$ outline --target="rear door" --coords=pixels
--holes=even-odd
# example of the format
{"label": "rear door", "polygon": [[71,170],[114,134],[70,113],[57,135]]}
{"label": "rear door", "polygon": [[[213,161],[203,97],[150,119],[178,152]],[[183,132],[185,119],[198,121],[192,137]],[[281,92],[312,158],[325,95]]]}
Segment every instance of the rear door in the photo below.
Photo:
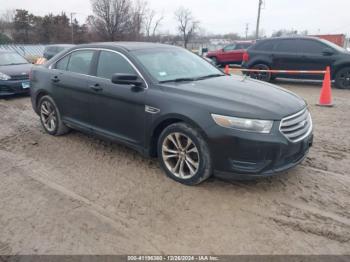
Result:
{"label": "rear door", "polygon": [[299,68],[300,64],[300,59],[301,57],[299,53],[298,55],[297,48],[297,40],[291,39],[285,39],[287,40],[281,39],[283,40],[277,40],[272,53],[273,63],[273,69],[282,70],[295,70]]}
{"label": "rear door", "polygon": [[95,86],[99,88],[94,93],[92,108],[92,115],[94,119],[94,130],[103,135],[123,141],[131,145],[142,146],[144,141],[145,99],[147,92],[147,88],[134,88],[129,85],[122,85],[111,83],[112,74],[119,73],[140,75],[124,55],[117,52],[104,50],[99,52],[99,57],[96,66],[96,78],[89,81],[89,86]]}
{"label": "rear door", "polygon": [[236,44],[232,44],[223,48],[222,52],[220,54],[219,61],[227,63],[232,62],[234,61],[235,53],[234,53],[236,46]]}
{"label": "rear door", "polygon": [[91,127],[93,122],[90,113],[90,105],[91,97],[93,93],[88,84],[91,77],[92,67],[92,62],[97,54],[95,50],[77,50],[66,56],[60,60],[55,64],[55,70],[52,70],[51,75],[51,81],[53,86],[52,90],[52,94],[62,115],[63,119],[70,122],[87,128]]}

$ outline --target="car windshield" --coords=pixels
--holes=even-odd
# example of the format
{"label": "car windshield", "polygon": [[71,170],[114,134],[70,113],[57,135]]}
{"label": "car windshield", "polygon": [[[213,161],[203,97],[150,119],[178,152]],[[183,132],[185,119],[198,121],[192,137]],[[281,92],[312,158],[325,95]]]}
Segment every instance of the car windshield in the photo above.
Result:
{"label": "car windshield", "polygon": [[0,66],[11,65],[26,64],[30,63],[27,60],[18,54],[16,53],[9,52],[1,53],[0,51]]}
{"label": "car windshield", "polygon": [[178,48],[162,48],[160,49],[138,50],[133,52],[136,57],[151,75],[160,82],[183,81],[193,81],[211,77],[218,77],[224,75],[221,71],[200,57],[184,49]]}

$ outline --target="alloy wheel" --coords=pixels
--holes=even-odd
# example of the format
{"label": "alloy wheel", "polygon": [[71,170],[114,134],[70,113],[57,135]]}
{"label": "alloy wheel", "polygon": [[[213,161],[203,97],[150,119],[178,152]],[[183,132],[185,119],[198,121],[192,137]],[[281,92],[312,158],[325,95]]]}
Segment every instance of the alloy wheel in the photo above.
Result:
{"label": "alloy wheel", "polygon": [[43,101],[41,105],[40,112],[41,119],[44,126],[47,130],[47,131],[51,132],[55,131],[55,130],[57,126],[57,117],[56,112],[53,105],[48,101]]}
{"label": "alloy wheel", "polygon": [[193,177],[197,172],[199,168],[199,160],[200,162],[199,152],[194,142],[186,135],[182,133],[170,133],[164,140],[162,146],[162,157],[165,164],[169,171],[175,176],[181,179],[189,179]]}
{"label": "alloy wheel", "polygon": [[[262,81],[270,81],[271,77],[271,73],[267,72],[251,72],[250,75],[251,78],[256,79]],[[252,69],[263,70],[269,70],[269,67],[263,64],[259,64],[254,66],[253,65]]]}

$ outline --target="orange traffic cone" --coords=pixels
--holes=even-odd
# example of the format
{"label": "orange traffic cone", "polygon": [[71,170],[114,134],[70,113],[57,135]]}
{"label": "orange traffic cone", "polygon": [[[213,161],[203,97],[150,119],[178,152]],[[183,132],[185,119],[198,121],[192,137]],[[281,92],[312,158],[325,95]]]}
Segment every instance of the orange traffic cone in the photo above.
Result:
{"label": "orange traffic cone", "polygon": [[325,106],[329,107],[333,106],[332,99],[331,81],[330,68],[331,67],[327,66],[325,75],[321,92],[319,102],[317,105],[320,106]]}
{"label": "orange traffic cone", "polygon": [[226,65],[224,70],[225,74],[230,75],[230,72],[229,65]]}

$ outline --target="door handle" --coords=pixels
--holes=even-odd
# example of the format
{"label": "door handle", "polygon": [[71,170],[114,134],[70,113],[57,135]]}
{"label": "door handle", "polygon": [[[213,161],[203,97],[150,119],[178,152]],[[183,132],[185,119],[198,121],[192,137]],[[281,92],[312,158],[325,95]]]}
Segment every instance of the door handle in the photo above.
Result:
{"label": "door handle", "polygon": [[55,76],[51,78],[51,81],[55,83],[59,82],[60,80],[58,76]]}
{"label": "door handle", "polygon": [[104,89],[98,84],[93,84],[89,86],[89,88],[95,91],[100,91]]}

